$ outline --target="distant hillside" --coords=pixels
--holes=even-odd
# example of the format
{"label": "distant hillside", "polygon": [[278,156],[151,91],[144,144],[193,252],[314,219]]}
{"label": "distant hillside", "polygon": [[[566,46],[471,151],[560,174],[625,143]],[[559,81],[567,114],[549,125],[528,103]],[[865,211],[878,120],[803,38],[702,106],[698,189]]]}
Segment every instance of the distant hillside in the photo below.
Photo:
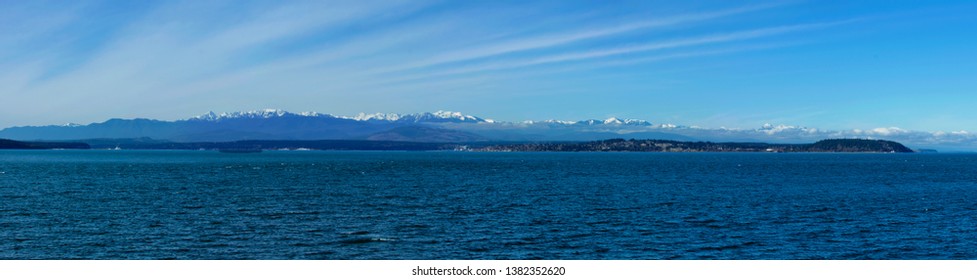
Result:
{"label": "distant hillside", "polygon": [[488,151],[621,151],[644,152],[864,152],[887,153],[912,153],[912,150],[897,142],[881,140],[846,139],[836,139],[822,140],[812,144],[780,144],[758,143],[725,143],[703,142],[687,142],[664,140],[636,140],[612,139],[610,140],[583,142],[565,142],[531,143],[493,145],[478,148],[475,150]]}
{"label": "distant hillside", "polygon": [[886,152],[909,153],[913,153],[913,150],[897,142],[882,140],[870,140],[848,139],[829,139],[816,142],[806,148],[808,152]]}
{"label": "distant hillside", "polygon": [[621,137],[656,138],[678,140],[691,140],[686,137],[664,133],[643,131],[652,128],[650,122],[640,120],[611,118],[606,120],[571,121],[552,121],[521,123],[498,122],[457,112],[439,111],[432,113],[406,114],[361,114],[354,117],[347,117],[311,112],[293,113],[281,110],[269,109],[218,114],[212,112],[183,120],[167,121],[140,118],[134,119],[110,119],[104,122],[85,125],[76,124],[12,127],[0,130],[0,138],[28,141],[72,141],[80,139],[132,139],[149,138],[159,140],[182,142],[224,142],[244,140],[367,140],[426,142],[468,142],[492,140],[509,141],[558,140],[567,141],[585,141]]}
{"label": "distant hillside", "polygon": [[283,139],[294,140],[345,139],[361,137],[392,128],[390,124],[374,124],[324,115],[310,116],[284,113],[279,115],[261,116],[244,115],[233,118],[221,118],[209,119],[195,118],[171,122],[145,119],[112,119],[105,122],[86,125],[60,126],[22,127],[8,128],[0,131],[0,137],[27,141],[40,140],[51,140],[58,141],[82,139],[147,138],[175,141],[229,141],[253,139]]}
{"label": "distant hillside", "polygon": [[5,139],[0,139],[0,149],[90,149],[90,145],[83,143],[57,142],[29,142],[17,141]]}

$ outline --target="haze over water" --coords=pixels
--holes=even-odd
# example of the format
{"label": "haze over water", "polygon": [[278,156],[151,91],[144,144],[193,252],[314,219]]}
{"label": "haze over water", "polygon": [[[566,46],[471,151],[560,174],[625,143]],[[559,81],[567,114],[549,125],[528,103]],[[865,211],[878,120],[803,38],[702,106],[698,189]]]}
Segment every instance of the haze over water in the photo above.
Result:
{"label": "haze over water", "polygon": [[0,259],[585,259],[977,259],[977,156],[962,154],[932,154],[562,153],[369,152],[268,152],[256,154],[225,154],[209,151],[1,151],[0,160]]}

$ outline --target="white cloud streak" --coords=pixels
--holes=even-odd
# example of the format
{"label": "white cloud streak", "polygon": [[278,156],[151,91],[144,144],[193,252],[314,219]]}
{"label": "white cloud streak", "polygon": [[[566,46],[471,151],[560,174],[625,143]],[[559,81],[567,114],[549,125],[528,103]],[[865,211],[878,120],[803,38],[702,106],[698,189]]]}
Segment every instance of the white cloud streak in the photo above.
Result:
{"label": "white cloud streak", "polygon": [[644,29],[669,26],[708,20],[770,8],[778,5],[768,4],[704,13],[682,15],[653,20],[634,22],[619,25],[578,31],[571,33],[540,36],[533,38],[512,40],[507,42],[446,53],[425,60],[414,62],[382,71],[383,72],[394,72],[456,62],[465,61],[517,52],[546,48],[575,42],[614,35]]}
{"label": "white cloud streak", "polygon": [[[855,20],[841,21],[807,24],[774,27],[695,37],[669,40],[643,44],[555,55],[541,57],[530,59],[513,60],[506,62],[497,62],[465,67],[459,67],[444,71],[439,71],[403,76],[398,76],[386,82],[392,83],[399,83],[425,79],[439,78],[447,76],[518,68],[557,63],[594,59],[629,54],[697,46],[701,45],[721,43],[745,40],[819,28],[823,28],[848,23]],[[664,57],[660,59],[676,58],[683,55],[677,55],[673,57]],[[702,54],[710,53],[706,51]]]}
{"label": "white cloud streak", "polygon": [[[359,22],[364,18],[376,17],[393,9],[406,9],[405,3],[385,2],[349,2],[335,3],[315,2],[310,5],[302,3],[279,7],[266,11],[259,11],[223,25],[211,25],[205,14],[198,18],[187,18],[182,7],[163,6],[119,32],[75,69],[53,77],[42,78],[43,72],[27,66],[43,64],[47,57],[33,57],[33,62],[22,62],[10,68],[0,80],[17,82],[18,88],[9,88],[30,95],[11,100],[45,100],[45,107],[66,109],[71,107],[96,108],[101,106],[90,103],[100,103],[120,109],[152,106],[151,103],[188,85],[213,79],[237,71],[238,66],[259,68],[268,62],[257,61],[256,65],[240,64],[254,59],[247,57],[249,51],[292,38],[298,38]],[[20,106],[8,108],[15,111],[31,109]],[[271,57],[269,61],[279,60],[283,57]],[[221,7],[216,7],[212,12],[219,12]],[[125,115],[137,115],[137,111]]]}

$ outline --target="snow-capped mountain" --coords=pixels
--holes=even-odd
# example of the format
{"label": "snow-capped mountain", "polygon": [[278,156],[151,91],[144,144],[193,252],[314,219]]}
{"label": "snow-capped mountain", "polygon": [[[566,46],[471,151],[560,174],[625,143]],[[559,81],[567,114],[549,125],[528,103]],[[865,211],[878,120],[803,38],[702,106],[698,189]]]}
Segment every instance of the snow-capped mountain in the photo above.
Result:
{"label": "snow-capped mountain", "polygon": [[228,119],[265,119],[269,118],[291,116],[314,117],[324,117],[335,118],[334,116],[326,114],[322,114],[315,112],[309,112],[293,113],[278,109],[266,109],[262,110],[245,111],[226,113],[216,113],[212,111],[202,115],[196,116],[186,120],[217,121]]}
{"label": "snow-capped mountain", "polygon": [[[215,113],[211,112],[187,119],[187,121],[219,121],[235,119],[266,119],[279,117],[301,117],[334,118],[377,123],[400,123],[404,124],[415,123],[505,123],[458,112],[441,110],[433,112],[403,114],[393,113],[360,113],[354,116],[337,116],[312,112],[293,113],[278,109],[265,109],[248,111]],[[583,125],[587,126],[604,125],[652,126],[651,122],[635,119],[624,119],[614,117],[603,120],[593,119],[578,121],[553,120],[535,121],[526,121],[521,123],[526,124],[571,125]]]}
{"label": "snow-capped mountain", "polygon": [[590,119],[579,121],[552,120],[515,122],[502,122],[452,111],[438,111],[431,113],[397,114],[391,113],[360,114],[350,117],[310,112],[296,113],[275,109],[258,110],[224,113],[210,112],[183,120],[165,121],[146,119],[111,119],[104,122],[85,125],[73,124],[27,127],[13,127],[0,130],[0,138],[26,141],[137,138],[185,142],[206,141],[228,141],[252,139],[271,140],[311,140],[346,139],[431,142],[436,141],[477,141],[488,140],[511,141],[584,141],[620,138],[678,140],[791,143],[841,138],[886,139],[923,147],[962,146],[977,146],[977,134],[965,131],[937,132],[911,131],[895,127],[868,129],[836,130],[822,130],[802,126],[765,124],[752,129],[706,128],[665,123],[654,125],[648,121],[624,118]]}
{"label": "snow-capped mountain", "polygon": [[397,121],[401,119],[401,115],[393,113],[388,114],[386,113],[376,113],[372,114],[360,113],[358,115],[351,117],[341,117],[360,121]]}
{"label": "snow-capped mountain", "polygon": [[590,126],[651,126],[652,123],[644,120],[634,119],[622,119],[614,117],[603,120],[595,119],[590,119],[578,121],[554,120],[554,119],[539,121],[528,120],[522,122],[522,124],[529,125],[567,125]]}
{"label": "snow-capped mountain", "polygon": [[618,125],[641,126],[650,126],[653,124],[645,120],[631,119],[621,119],[614,117],[603,120],[593,119],[579,121],[575,124],[586,125]]}
{"label": "snow-capped mountain", "polygon": [[430,113],[411,114],[400,117],[400,121],[423,122],[454,122],[471,123],[494,122],[481,118],[469,115],[465,115],[459,112],[445,111],[436,111],[438,112]]}
{"label": "snow-capped mountain", "polygon": [[[311,112],[293,113],[278,109],[258,110],[218,113],[210,112],[183,120],[165,121],[146,119],[112,119],[105,122],[86,125],[76,125],[8,128],[0,131],[0,138],[31,140],[68,140],[104,138],[146,138],[175,141],[224,141],[254,139],[305,140],[328,139],[359,139],[409,141],[425,141],[443,139],[526,140],[595,140],[624,136],[687,139],[680,136],[660,133],[646,134],[621,134],[637,132],[632,128],[650,127],[651,123],[643,120],[611,118],[604,120],[564,121],[553,120],[519,123],[501,122],[453,111],[441,111],[405,114],[388,113],[360,114],[350,117]],[[617,131],[629,127],[633,131]]]}
{"label": "snow-capped mountain", "polygon": [[[371,114],[363,113],[350,117],[339,117],[361,121],[381,121],[407,123],[496,123],[504,124],[509,122],[502,122],[452,111],[437,111],[433,113],[400,114],[392,113],[375,113]],[[529,120],[521,122],[521,124],[528,125],[540,124],[551,125],[584,125],[588,126],[601,125],[649,126],[653,123],[643,120],[626,118],[624,119],[613,117],[604,120],[594,119],[590,119],[578,121],[557,120],[553,119],[539,121]]]}
{"label": "snow-capped mountain", "polygon": [[370,114],[362,113],[352,117],[341,117],[361,121],[381,121],[407,123],[417,123],[428,122],[437,123],[442,122],[465,123],[492,123],[495,121],[464,114],[459,112],[447,111],[437,111],[433,113],[428,112],[413,114],[379,113]]}

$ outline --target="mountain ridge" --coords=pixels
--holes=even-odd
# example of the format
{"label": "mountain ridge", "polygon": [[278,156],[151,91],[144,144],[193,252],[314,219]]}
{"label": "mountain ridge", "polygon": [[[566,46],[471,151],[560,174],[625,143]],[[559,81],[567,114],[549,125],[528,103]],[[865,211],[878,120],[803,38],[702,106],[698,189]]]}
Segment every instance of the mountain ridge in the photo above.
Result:
{"label": "mountain ridge", "polygon": [[[401,141],[427,142],[469,141],[482,141],[504,139],[499,131],[484,133],[472,131],[474,127],[452,127],[452,125],[521,125],[517,123],[497,121],[452,111],[440,111],[408,114],[362,113],[352,117],[310,112],[294,113],[278,109],[258,110],[216,113],[212,111],[204,114],[184,119],[169,121],[141,118],[128,119],[112,118],[100,123],[38,126],[22,126],[0,129],[0,137],[21,140],[65,140],[107,138],[149,138],[174,141],[228,141],[262,139],[293,140],[348,139],[393,139]],[[610,127],[650,125],[650,122],[632,119],[611,118],[601,121],[553,122],[546,125],[559,125],[561,130],[525,132],[509,138],[517,140],[549,140],[580,139],[560,135],[588,135],[591,131],[579,131],[581,127],[606,126]],[[583,140],[593,140],[607,137],[603,135],[599,137],[584,137]],[[412,132],[405,128],[398,131],[391,131],[404,127],[415,127]],[[667,138],[688,139],[684,137],[663,135]],[[538,139],[528,135],[541,134]]]}
{"label": "mountain ridge", "polygon": [[[845,138],[868,139],[890,139],[920,148],[965,151],[977,148],[977,134],[965,131],[935,132],[914,131],[894,127],[842,130],[824,130],[802,126],[765,124],[752,129],[726,128],[708,128],[619,117],[586,119],[574,121],[552,119],[520,122],[502,121],[451,111],[441,111],[406,114],[382,113],[362,113],[352,116],[344,116],[313,112],[294,113],[278,109],[257,110],[217,113],[212,111],[196,116],[171,121],[142,118],[125,119],[114,118],[85,125],[70,123],[58,125],[10,127],[0,130],[0,137],[24,141],[67,141],[81,139],[112,138],[148,138],[171,141],[229,141],[266,139],[289,140],[358,140],[387,138],[408,141],[449,141],[460,139],[485,139],[489,141],[592,141],[615,138],[654,139],[689,141],[808,143],[822,139]],[[406,126],[428,127],[423,133],[412,133],[376,135]]]}

